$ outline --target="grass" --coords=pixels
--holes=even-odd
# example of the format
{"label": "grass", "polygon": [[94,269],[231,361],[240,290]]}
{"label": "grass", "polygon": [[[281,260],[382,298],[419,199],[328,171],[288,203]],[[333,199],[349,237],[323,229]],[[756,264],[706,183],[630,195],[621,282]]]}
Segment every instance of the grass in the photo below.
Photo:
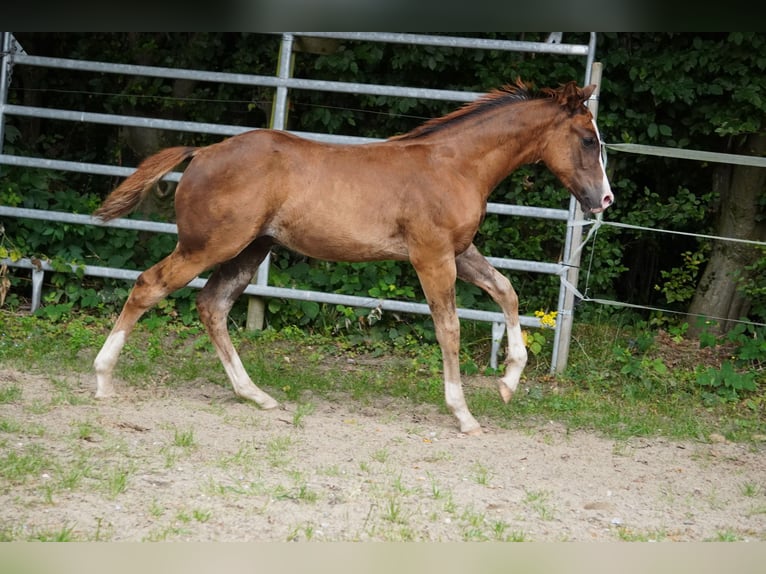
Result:
{"label": "grass", "polygon": [[754,497],[758,497],[762,492],[762,488],[760,484],[749,482],[745,482],[740,485],[740,491],[743,496],[751,498]]}
{"label": "grass", "polygon": [[134,470],[129,466],[119,465],[108,469],[103,479],[102,488],[106,493],[109,498],[114,499],[126,490],[128,486],[130,476]]}
{"label": "grass", "polygon": [[0,404],[7,404],[16,402],[20,400],[22,396],[22,390],[20,386],[14,383],[13,384],[7,385],[0,387]]}
{"label": "grass", "polygon": [[47,454],[37,445],[28,445],[19,452],[13,451],[0,455],[0,476],[8,483],[12,485],[17,484],[23,484],[29,477],[39,475],[47,468],[51,466],[51,462]]}
{"label": "grass", "polygon": [[[501,403],[494,388],[465,384],[468,403],[475,416],[499,427],[535,426],[540,420],[558,421],[571,430],[593,430],[614,439],[641,436],[662,436],[677,439],[705,440],[713,433],[724,435],[728,440],[743,441],[766,435],[766,385],[737,401],[713,402],[695,382],[696,363],[692,355],[687,362],[660,368],[662,345],[653,342],[653,333],[612,322],[598,325],[576,325],[567,373],[555,378],[548,375],[549,360],[543,355],[532,355],[519,390],[509,405]],[[445,413],[438,349],[434,344],[399,347],[378,343],[355,347],[345,338],[305,334],[293,328],[282,333],[271,331],[251,333],[233,330],[232,336],[253,379],[270,382],[264,388],[281,401],[297,401],[292,423],[301,430],[314,409],[316,403],[299,400],[307,390],[317,397],[333,397],[342,391],[363,402],[379,397],[405,397],[413,402],[437,404]],[[70,317],[66,323],[0,311],[0,362],[42,372],[91,373],[91,362],[110,327],[109,321],[88,316]],[[141,321],[129,339],[117,368],[120,379],[138,387],[179,384],[194,375],[228,387],[228,381],[200,326],[165,321],[151,329]],[[55,394],[50,404],[38,404],[37,409],[42,413],[53,404],[87,404],[93,398],[74,393],[66,381],[54,378]],[[464,341],[463,355],[474,353],[478,365],[487,357],[489,341],[481,337]],[[0,404],[19,401],[23,390],[17,383],[0,383]],[[349,359],[362,355],[380,359],[371,367],[349,366]],[[174,441],[193,441],[193,436],[177,435]]]}
{"label": "grass", "polygon": [[179,448],[188,449],[193,448],[195,445],[194,432],[193,428],[183,430],[176,428],[174,430],[174,435],[172,445]]}
{"label": "grass", "polygon": [[293,445],[293,440],[290,436],[284,435],[275,438],[269,441],[266,446],[267,447],[266,458],[271,467],[275,468],[284,467],[289,463],[291,459],[289,451],[291,446]]}
{"label": "grass", "polygon": [[[695,384],[696,361],[692,355],[687,361],[658,369],[662,346],[651,339],[655,334],[611,322],[597,325],[576,325],[566,374],[553,378],[548,373],[549,361],[543,354],[532,355],[519,390],[509,405],[501,403],[494,388],[465,384],[467,399],[475,416],[499,427],[535,426],[541,420],[559,421],[571,430],[591,430],[616,439],[638,436],[662,436],[677,439],[705,440],[713,433],[724,435],[728,440],[743,441],[766,435],[766,385],[736,401],[710,402],[705,390]],[[253,379],[270,382],[264,388],[280,400],[298,402],[293,418],[294,427],[303,429],[307,418],[314,412],[316,402],[299,400],[307,390],[317,397],[334,397],[342,391],[363,402],[379,397],[405,397],[413,402],[437,404],[445,413],[438,349],[434,344],[398,347],[381,343],[354,346],[345,338],[305,334],[293,328],[282,333],[271,331],[252,333],[232,330],[232,336]],[[111,325],[107,320],[87,316],[69,317],[66,323],[0,311],[0,362],[28,370],[90,374],[92,360]],[[117,368],[120,379],[138,387],[177,385],[194,375],[228,387],[225,374],[200,326],[164,321],[151,329],[141,321],[126,345]],[[50,403],[35,407],[42,413],[56,404],[88,404],[93,398],[75,393],[65,380],[53,377],[55,392]],[[465,340],[462,354],[473,353],[477,365],[487,358],[489,341],[478,334],[476,340]],[[17,383],[0,383],[0,404],[19,401],[23,390]],[[349,359],[362,355],[379,359],[372,367],[349,366]],[[179,430],[174,442],[193,442],[194,436],[182,436],[189,430]]]}
{"label": "grass", "polygon": [[489,486],[490,481],[492,477],[492,472],[485,466],[481,463],[477,462],[474,466],[474,479],[477,484],[484,486]]}
{"label": "grass", "polygon": [[627,542],[658,542],[667,539],[668,535],[666,531],[661,529],[657,530],[640,531],[622,526],[618,526],[616,529],[617,537],[619,540]]}
{"label": "grass", "polygon": [[550,500],[550,493],[542,490],[535,490],[533,491],[527,491],[523,500],[523,503],[536,513],[542,520],[549,521],[555,519],[555,510],[552,506]]}
{"label": "grass", "polygon": [[296,409],[293,415],[293,425],[298,428],[304,428],[305,423],[304,419],[315,411],[315,406],[311,401],[306,403],[302,403],[297,405]]}

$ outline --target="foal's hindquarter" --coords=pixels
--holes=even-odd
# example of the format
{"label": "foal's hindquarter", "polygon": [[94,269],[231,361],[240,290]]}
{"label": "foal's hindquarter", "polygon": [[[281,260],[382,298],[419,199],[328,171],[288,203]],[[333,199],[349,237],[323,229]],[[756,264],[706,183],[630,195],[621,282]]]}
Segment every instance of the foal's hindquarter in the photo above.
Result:
{"label": "foal's hindquarter", "polygon": [[464,433],[479,434],[482,428],[469,411],[463,393],[459,369],[460,326],[456,311],[455,282],[457,277],[481,287],[501,307],[507,324],[508,346],[505,375],[500,381],[500,395],[507,402],[516,389],[527,358],[518,318],[518,299],[508,279],[493,268],[472,243],[491,191],[499,181],[520,164],[541,159],[546,137],[541,131],[550,127],[556,106],[549,105],[548,117],[541,113],[535,123],[527,119],[520,128],[537,136],[513,134],[501,108],[489,110],[479,123],[460,122],[459,139],[450,128],[410,140],[405,137],[363,146],[339,146],[312,142],[281,132],[266,130],[250,132],[186,154],[193,157],[176,191],[178,243],[172,254],[140,275],[113,329],[95,360],[98,398],[113,395],[112,373],[120,351],[137,320],[148,308],[207,269],[216,268],[198,296],[198,312],[237,395],[267,409],[279,403],[252,382],[232,344],[227,328],[227,315],[274,242],[314,258],[340,261],[409,260],[416,270],[433,317],[436,335],[443,354],[445,399]]}

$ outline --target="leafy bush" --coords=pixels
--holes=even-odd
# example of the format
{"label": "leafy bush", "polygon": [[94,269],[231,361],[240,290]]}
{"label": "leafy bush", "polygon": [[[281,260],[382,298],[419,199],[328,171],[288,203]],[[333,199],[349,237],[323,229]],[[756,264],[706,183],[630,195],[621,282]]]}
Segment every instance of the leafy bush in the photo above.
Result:
{"label": "leafy bush", "polygon": [[759,382],[766,382],[766,328],[756,326],[752,324],[739,323],[725,335],[718,337],[711,330],[703,331],[700,337],[700,347],[714,347],[718,345],[727,345],[733,348],[731,359],[723,361],[720,368],[709,367],[697,370],[696,383],[710,392],[705,397],[709,403],[717,400],[730,401],[737,401],[758,390]]}

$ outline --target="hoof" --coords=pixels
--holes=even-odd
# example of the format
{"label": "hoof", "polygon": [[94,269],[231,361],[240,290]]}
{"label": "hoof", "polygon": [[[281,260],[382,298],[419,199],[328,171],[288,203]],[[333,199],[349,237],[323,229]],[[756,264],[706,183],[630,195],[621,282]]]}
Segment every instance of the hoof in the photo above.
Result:
{"label": "hoof", "polygon": [[484,433],[480,425],[476,427],[471,429],[465,430],[461,430],[462,433],[468,436],[480,436]]}
{"label": "hoof", "polygon": [[509,389],[503,382],[499,382],[499,390],[502,400],[507,404],[513,398],[514,392]]}
{"label": "hoof", "polygon": [[259,403],[258,403],[260,408],[264,410],[272,410],[278,408],[280,405],[280,403],[274,399],[269,397]]}
{"label": "hoof", "polygon": [[473,417],[469,415],[469,420],[464,420],[460,425],[460,432],[468,436],[478,436],[483,433],[482,429],[479,423]]}

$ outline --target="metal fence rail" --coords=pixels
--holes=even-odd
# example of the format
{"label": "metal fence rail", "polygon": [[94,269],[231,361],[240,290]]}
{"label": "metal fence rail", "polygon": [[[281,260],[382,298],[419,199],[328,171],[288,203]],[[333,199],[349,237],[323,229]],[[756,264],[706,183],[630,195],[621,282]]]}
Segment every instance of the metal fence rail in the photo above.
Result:
{"label": "metal fence rail", "polygon": [[[310,90],[466,102],[483,95],[475,92],[331,81],[292,77],[288,63],[293,53],[296,34],[282,33],[280,54],[275,76],[269,76],[100,62],[29,55],[20,50],[11,33],[2,33],[2,61],[0,67],[0,145],[3,140],[4,116],[19,116],[88,123],[141,127],[229,136],[248,131],[250,127],[35,107],[7,104],[10,66],[21,65],[89,72],[130,75],[248,85],[275,88],[272,128],[283,129],[286,123],[288,90]],[[299,35],[360,41],[402,43],[406,44],[565,55],[585,57],[584,78],[588,84],[595,51],[595,33],[590,33],[590,43],[581,45],[561,43],[561,33],[552,33],[547,42],[519,42],[459,37],[388,33],[336,33],[318,32]],[[256,283],[248,287],[245,294],[263,297],[278,297],[385,310],[429,314],[428,307],[423,304],[273,287],[268,285],[268,258],[259,270]],[[0,215],[88,225],[102,225],[175,234],[175,225],[121,218],[105,224],[91,216],[0,206]],[[118,166],[22,156],[0,153],[0,164],[124,177],[132,173],[133,169]],[[550,219],[556,221],[572,221],[575,205],[573,199],[568,210],[488,203],[487,213]],[[560,275],[572,264],[568,234],[563,262],[551,263],[487,257],[498,268]],[[493,323],[492,367],[496,367],[498,348],[506,327],[501,313],[460,308],[458,313],[461,318]],[[24,258],[18,261],[6,259],[0,263],[33,270],[33,306],[39,305],[42,286],[42,274],[53,269],[47,263]],[[139,275],[139,271],[79,265],[79,270],[87,275],[133,280]],[[320,141],[351,144],[378,141],[370,138],[293,131],[297,135]],[[521,316],[522,326],[541,327],[538,317]],[[568,347],[570,341],[561,339],[558,333],[554,341],[554,356],[562,345]],[[202,287],[205,279],[195,279],[189,286]],[[174,172],[166,178],[177,181],[182,174]],[[559,307],[560,316],[568,316],[567,310]]]}

